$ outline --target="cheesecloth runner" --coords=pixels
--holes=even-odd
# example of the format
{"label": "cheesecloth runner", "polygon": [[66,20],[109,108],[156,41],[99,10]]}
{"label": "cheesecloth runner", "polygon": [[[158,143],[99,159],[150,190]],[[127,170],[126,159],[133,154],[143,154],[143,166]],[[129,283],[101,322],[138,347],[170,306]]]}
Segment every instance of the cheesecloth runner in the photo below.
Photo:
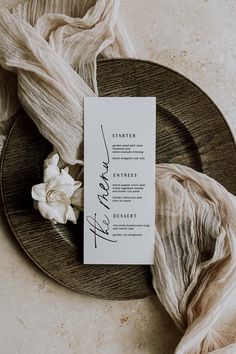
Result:
{"label": "cheesecloth runner", "polygon": [[[96,72],[96,59],[99,54],[105,57],[135,57],[135,53],[123,26],[118,19],[119,1],[113,0],[31,0],[10,10],[0,8],[0,146],[3,146],[5,137],[11,124],[11,117],[19,110],[20,104],[34,121],[43,136],[51,142],[63,161],[71,165],[83,166],[83,97],[97,95]],[[151,267],[153,278],[153,285],[159,299],[183,334],[182,339],[176,349],[175,354],[236,353],[236,344],[228,343],[220,334],[215,325],[236,293],[236,198],[217,182],[205,175],[183,166],[171,164],[156,165],[156,227],[155,264]]]}

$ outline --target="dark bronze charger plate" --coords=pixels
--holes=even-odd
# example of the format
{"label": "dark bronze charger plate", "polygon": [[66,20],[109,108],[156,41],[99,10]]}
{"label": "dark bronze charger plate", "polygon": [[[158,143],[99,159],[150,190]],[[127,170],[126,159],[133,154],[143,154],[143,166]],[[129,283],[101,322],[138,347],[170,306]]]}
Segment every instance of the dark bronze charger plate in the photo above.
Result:
{"label": "dark bronze charger plate", "polygon": [[[42,218],[38,212],[34,210],[30,193],[32,185],[42,182],[42,173],[43,161],[51,150],[51,146],[39,133],[36,127],[23,111],[18,116],[8,138],[3,154],[1,169],[1,180],[3,205],[8,222],[13,233],[28,256],[47,274],[64,285],[81,293],[100,298],[113,299],[132,299],[145,297],[154,293],[152,286],[150,268],[146,266],[89,265],[82,265],[83,241],[83,221],[81,216],[78,225],[53,225],[48,221]],[[220,182],[232,193],[236,193],[236,151],[233,137],[221,113],[212,101],[195,85],[181,75],[167,68],[151,62],[129,59],[113,59],[98,61],[98,84],[100,96],[157,96],[157,162],[179,163],[190,166],[211,176]]]}

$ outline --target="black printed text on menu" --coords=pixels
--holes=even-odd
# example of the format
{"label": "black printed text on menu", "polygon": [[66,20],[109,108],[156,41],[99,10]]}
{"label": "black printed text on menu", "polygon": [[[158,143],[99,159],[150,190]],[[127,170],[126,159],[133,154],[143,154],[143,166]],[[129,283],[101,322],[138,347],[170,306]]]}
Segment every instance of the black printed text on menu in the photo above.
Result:
{"label": "black printed text on menu", "polygon": [[84,99],[84,264],[153,264],[154,256],[155,222],[155,173],[156,129],[156,98],[152,97],[90,97]]}

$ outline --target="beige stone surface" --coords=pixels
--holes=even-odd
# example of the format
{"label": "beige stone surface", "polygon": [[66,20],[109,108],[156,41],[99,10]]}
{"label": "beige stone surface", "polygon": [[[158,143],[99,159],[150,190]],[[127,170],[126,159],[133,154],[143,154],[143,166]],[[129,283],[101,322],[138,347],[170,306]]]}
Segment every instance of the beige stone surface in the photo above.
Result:
{"label": "beige stone surface", "polygon": [[[117,354],[172,354],[179,337],[177,331],[155,297],[140,300],[119,302],[100,300],[83,296],[67,289],[48,278],[28,260],[8,231],[5,222],[0,218],[0,354],[7,354]],[[137,50],[138,57],[158,62],[180,72],[198,84],[215,102],[224,114],[234,133],[236,133],[235,109],[236,105],[236,4],[234,0],[121,0],[121,17],[128,30]],[[227,323],[223,321],[219,324],[232,340],[236,338],[234,329],[229,332]],[[0,0],[0,6],[10,5],[19,1]],[[235,311],[231,311],[233,320]]]}

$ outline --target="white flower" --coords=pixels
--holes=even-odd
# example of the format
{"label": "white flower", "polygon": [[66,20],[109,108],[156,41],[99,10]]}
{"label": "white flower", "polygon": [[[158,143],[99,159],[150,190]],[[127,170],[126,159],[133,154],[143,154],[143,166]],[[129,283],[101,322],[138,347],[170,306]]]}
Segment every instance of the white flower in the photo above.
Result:
{"label": "white flower", "polygon": [[74,209],[71,205],[71,200],[73,200],[73,194],[79,195],[83,192],[78,191],[82,184],[82,182],[75,181],[69,174],[69,168],[60,169],[58,166],[59,158],[59,154],[55,154],[46,160],[45,161],[45,165],[43,183],[35,185],[32,188],[31,195],[35,202],[34,203],[35,208],[38,209],[44,218],[51,220],[55,223],[61,223],[65,224],[68,220],[76,223],[79,213],[79,209]]}

